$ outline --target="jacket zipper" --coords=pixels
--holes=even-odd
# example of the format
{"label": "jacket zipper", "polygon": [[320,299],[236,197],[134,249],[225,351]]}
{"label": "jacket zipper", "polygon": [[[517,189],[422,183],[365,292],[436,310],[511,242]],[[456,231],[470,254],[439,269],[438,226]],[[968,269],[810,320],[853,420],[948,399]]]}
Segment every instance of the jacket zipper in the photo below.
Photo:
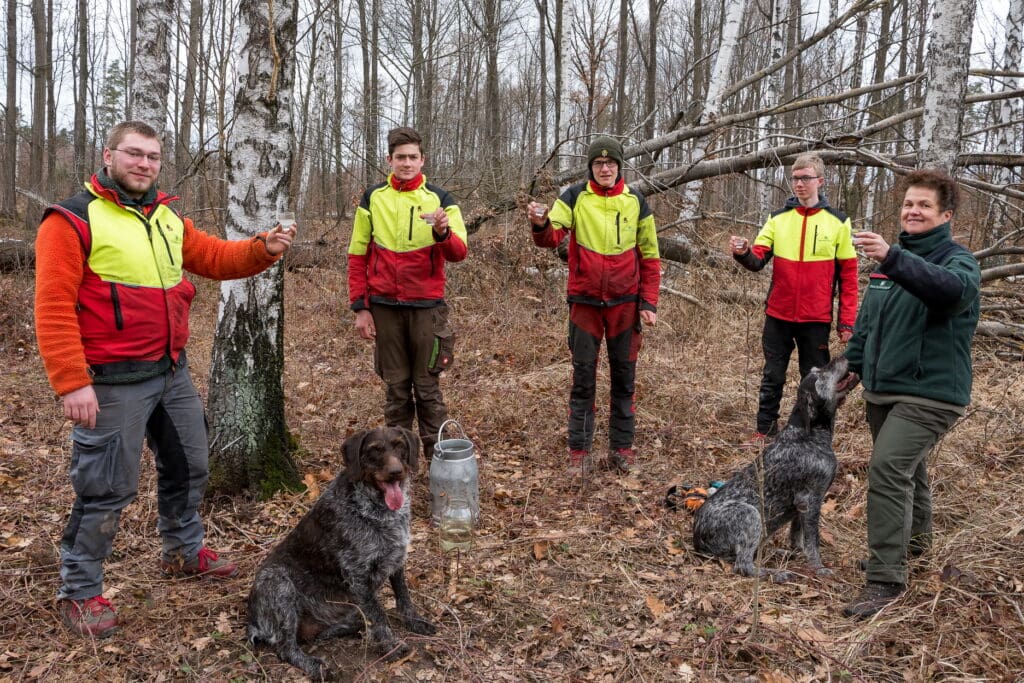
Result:
{"label": "jacket zipper", "polygon": [[159,222],[154,222],[160,235],[163,240],[169,259],[171,265],[174,265],[174,260],[172,252],[170,246],[163,229]]}
{"label": "jacket zipper", "polygon": [[122,311],[119,299],[119,294],[116,283],[110,282],[111,300],[114,316],[116,329],[120,331],[124,329],[124,327]]}
{"label": "jacket zipper", "polygon": [[812,248],[813,249],[812,253],[817,254],[818,227],[817,223],[814,227],[814,236]]}
{"label": "jacket zipper", "polygon": [[413,237],[414,211],[414,207],[410,206],[409,211],[409,220],[408,239],[411,244]]}
{"label": "jacket zipper", "polygon": [[615,219],[616,229],[617,246],[621,246],[621,230],[620,221],[621,213],[617,211]]}

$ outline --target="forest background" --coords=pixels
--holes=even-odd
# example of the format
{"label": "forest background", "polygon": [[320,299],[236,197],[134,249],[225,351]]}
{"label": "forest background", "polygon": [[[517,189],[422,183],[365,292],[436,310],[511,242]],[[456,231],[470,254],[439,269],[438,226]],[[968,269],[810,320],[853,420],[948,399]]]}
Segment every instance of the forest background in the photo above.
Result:
{"label": "forest background", "polygon": [[[480,449],[484,515],[474,550],[457,563],[440,552],[424,512],[425,470],[417,489],[410,571],[417,600],[444,628],[410,661],[386,667],[357,639],[318,648],[350,678],[377,680],[1018,680],[1024,664],[1022,469],[1022,225],[1021,0],[996,5],[960,0],[873,2],[598,0],[347,2],[77,2],[5,0],[3,125],[0,129],[0,397],[0,574],[7,577],[0,617],[0,680],[283,680],[296,674],[243,643],[244,599],[254,567],[339,467],[338,446],[347,433],[380,422],[380,391],[366,347],[356,341],[345,303],[344,257],[354,200],[385,172],[383,138],[393,125],[413,124],[425,134],[429,177],[455,194],[469,221],[471,258],[450,270],[451,299],[459,327],[459,358],[445,381],[453,411]],[[864,470],[870,447],[857,399],[845,406],[836,433],[841,470],[825,508],[825,555],[838,577],[774,587],[743,579],[691,552],[688,517],[660,505],[668,484],[723,478],[755,455],[745,444],[754,408],[765,276],[739,272],[723,253],[727,234],[754,235],[766,212],[787,196],[784,167],[798,153],[813,148],[829,163],[826,194],[861,226],[896,237],[899,174],[923,163],[955,172],[968,194],[954,231],[982,262],[985,281],[972,410],[932,456],[940,543],[914,567],[912,590],[895,608],[867,624],[851,624],[835,609],[863,579],[853,567],[863,551]],[[32,239],[42,208],[73,193],[97,167],[108,126],[133,116],[165,130],[161,185],[203,229],[237,239],[271,226],[278,206],[297,206],[302,238],[283,265],[252,281],[200,285],[190,355],[210,413],[214,474],[206,515],[213,543],[243,561],[243,575],[225,588],[169,582],[155,572],[155,503],[148,455],[139,501],[125,514],[108,586],[127,619],[123,637],[101,644],[82,643],[61,630],[55,620],[56,544],[69,502],[67,432],[36,355],[32,326]],[[663,245],[665,281],[659,326],[647,338],[638,378],[641,472],[621,480],[606,474],[584,493],[564,485],[564,404],[569,370],[564,345],[564,270],[556,255],[533,248],[518,209],[530,197],[552,200],[561,185],[580,178],[586,141],[596,132],[617,134],[626,144],[628,180],[652,199]],[[256,351],[272,358],[259,376],[244,372]]]}

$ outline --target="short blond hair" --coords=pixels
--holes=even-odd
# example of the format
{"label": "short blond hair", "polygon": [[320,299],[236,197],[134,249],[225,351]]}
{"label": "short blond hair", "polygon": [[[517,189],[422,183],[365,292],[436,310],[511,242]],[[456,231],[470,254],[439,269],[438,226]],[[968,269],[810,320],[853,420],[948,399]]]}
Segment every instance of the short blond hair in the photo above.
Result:
{"label": "short blond hair", "polygon": [[816,176],[820,177],[824,176],[824,163],[821,157],[816,153],[801,153],[794,161],[791,168],[791,172],[801,168],[812,168]]}

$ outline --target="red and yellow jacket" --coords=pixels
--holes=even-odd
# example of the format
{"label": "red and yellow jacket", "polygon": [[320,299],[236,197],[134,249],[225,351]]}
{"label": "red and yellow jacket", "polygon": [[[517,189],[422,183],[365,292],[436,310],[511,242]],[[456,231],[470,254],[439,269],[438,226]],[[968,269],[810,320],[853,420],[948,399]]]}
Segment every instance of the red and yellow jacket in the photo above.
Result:
{"label": "red and yellow jacket", "polygon": [[613,188],[604,188],[591,180],[568,187],[551,208],[546,226],[533,228],[533,239],[538,246],[555,248],[569,234],[569,261],[568,302],[604,306],[639,301],[640,309],[655,311],[658,303],[660,280],[660,257],[653,214],[643,196],[630,190],[621,177]]}
{"label": "red and yellow jacket", "polygon": [[94,175],[84,192],[46,210],[36,238],[36,271],[35,316],[38,346],[52,386],[60,396],[92,383],[94,374],[105,366],[132,361],[176,361],[189,336],[189,309],[196,289],[184,276],[185,271],[216,279],[242,278],[261,272],[279,258],[268,253],[261,236],[242,241],[222,241],[195,228],[190,219],[182,219],[167,205],[176,198],[157,192],[152,203],[141,207],[124,202],[110,180]]}
{"label": "red and yellow jacket", "polygon": [[[422,174],[404,183],[392,175],[386,181],[366,190],[356,211],[348,253],[348,281],[350,306],[353,311],[368,309],[372,303],[421,307],[436,306],[444,301],[446,277],[444,263],[462,261],[467,256],[467,233],[460,210],[448,192],[427,182]],[[433,212],[442,207],[448,216],[449,229],[445,237],[439,239],[420,214]]]}
{"label": "red and yellow jacket", "polygon": [[771,283],[766,302],[766,315],[790,322],[831,322],[833,318],[833,300],[838,292],[839,304],[838,329],[852,330],[856,318],[858,297],[857,282],[857,255],[852,243],[850,220],[845,214],[831,207],[823,196],[815,207],[804,207],[792,196],[783,209],[772,214],[757,236],[750,250],[734,258],[750,271],[759,271],[775,256],[775,261]]}

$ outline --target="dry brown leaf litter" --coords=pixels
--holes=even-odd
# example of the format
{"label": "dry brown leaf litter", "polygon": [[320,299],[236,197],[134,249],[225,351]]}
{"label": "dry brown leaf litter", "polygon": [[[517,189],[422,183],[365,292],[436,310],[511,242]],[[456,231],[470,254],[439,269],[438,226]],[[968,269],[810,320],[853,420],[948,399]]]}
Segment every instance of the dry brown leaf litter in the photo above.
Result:
{"label": "dry brown leaf litter", "polygon": [[[799,562],[775,554],[782,535],[765,549],[765,562],[797,571],[797,581],[776,586],[733,575],[727,565],[693,554],[689,513],[666,511],[661,503],[669,484],[723,479],[755,454],[743,445],[751,429],[759,371],[760,308],[715,302],[715,291],[728,288],[762,292],[767,278],[695,267],[670,268],[670,287],[700,298],[704,308],[665,294],[657,327],[645,336],[638,373],[638,442],[641,470],[626,478],[600,472],[583,492],[564,481],[565,409],[570,369],[565,342],[565,309],[558,262],[514,231],[506,244],[500,231],[474,235],[471,260],[450,269],[450,299],[459,335],[456,363],[443,382],[450,409],[479,448],[482,516],[473,550],[456,558],[441,553],[428,519],[426,463],[415,487],[413,537],[408,573],[417,602],[442,627],[434,638],[416,637],[417,655],[397,664],[383,664],[362,639],[345,639],[314,647],[342,671],[342,681],[840,681],[1020,680],[1024,665],[1024,408],[1024,364],[1004,361],[985,341],[975,345],[976,386],[970,414],[941,444],[932,462],[937,547],[913,566],[909,594],[871,622],[851,622],[838,611],[864,579],[854,562],[864,554],[864,484],[869,441],[860,399],[850,400],[840,413],[835,444],[841,467],[823,513],[823,557],[837,576],[819,580]],[[0,682],[67,680],[128,681],[296,681],[304,678],[266,651],[252,652],[244,642],[246,594],[254,569],[276,540],[294,524],[340,464],[339,444],[349,432],[381,422],[381,385],[372,373],[370,348],[356,337],[347,305],[343,270],[287,273],[286,392],[288,425],[303,447],[298,460],[309,492],[279,495],[268,501],[209,500],[205,512],[210,546],[241,562],[241,577],[222,583],[166,580],[158,573],[153,461],[146,454],[139,498],[125,513],[107,572],[107,593],[119,607],[125,627],[110,640],[89,643],[59,627],[52,597],[59,578],[56,547],[72,498],[67,476],[69,431],[45,381],[31,331],[31,274],[0,275],[0,292],[6,308],[0,340],[0,593]],[[217,286],[201,282],[190,353],[198,384],[205,386]],[[596,444],[605,439],[606,408],[600,402]]]}

